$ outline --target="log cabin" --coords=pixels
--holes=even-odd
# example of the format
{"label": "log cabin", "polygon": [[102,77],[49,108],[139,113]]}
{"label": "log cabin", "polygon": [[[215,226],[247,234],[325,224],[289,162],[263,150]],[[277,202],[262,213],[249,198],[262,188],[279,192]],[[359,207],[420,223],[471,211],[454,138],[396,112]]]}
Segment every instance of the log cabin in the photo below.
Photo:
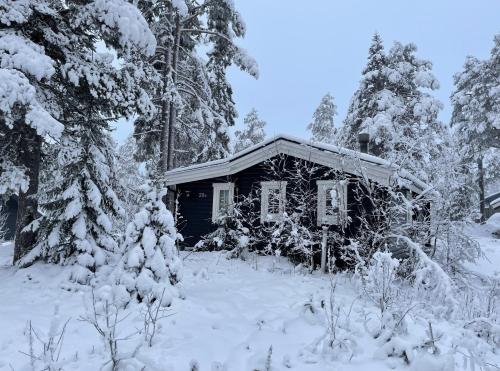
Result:
{"label": "log cabin", "polygon": [[[357,233],[361,227],[360,216],[372,209],[374,200],[370,200],[368,195],[360,197],[360,180],[376,184],[381,191],[396,186],[409,197],[419,197],[428,191],[429,187],[407,171],[378,157],[368,154],[368,146],[369,138],[364,134],[360,134],[360,151],[355,151],[327,144],[309,141],[287,135],[281,134],[226,158],[171,170],[166,173],[167,183],[176,196],[176,212],[180,234],[184,235],[184,247],[193,247],[205,236],[217,228],[216,223],[218,216],[230,209],[237,200],[257,193],[257,201],[248,213],[257,214],[257,223],[274,223],[286,209],[287,195],[296,188],[295,180],[293,175],[299,165],[315,169],[307,184],[314,192],[314,197],[308,199],[308,206],[313,214],[311,228],[336,228],[347,219],[349,224],[342,228],[346,241]],[[410,219],[418,217],[409,209],[406,217]],[[272,163],[273,170],[269,171]]]}

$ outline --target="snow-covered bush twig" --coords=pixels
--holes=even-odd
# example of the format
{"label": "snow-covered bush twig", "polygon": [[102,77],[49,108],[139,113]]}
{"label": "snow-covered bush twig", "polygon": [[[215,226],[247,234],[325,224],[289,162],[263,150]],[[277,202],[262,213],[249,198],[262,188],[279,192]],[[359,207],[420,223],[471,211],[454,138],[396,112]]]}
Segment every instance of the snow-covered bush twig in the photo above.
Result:
{"label": "snow-covered bush twig", "polygon": [[397,275],[397,270],[399,266],[399,260],[392,258],[392,253],[378,251],[373,256],[367,268],[363,270],[361,277],[362,287],[365,294],[379,309],[382,318],[386,312],[392,308],[398,297],[398,288],[396,283]]}
{"label": "snow-covered bush twig", "polygon": [[143,312],[143,329],[145,341],[149,347],[152,347],[154,339],[160,324],[161,320],[168,317],[172,315],[168,313],[168,309],[162,306],[163,298],[165,294],[165,289],[163,289],[162,293],[159,300],[155,300],[152,294],[149,294],[145,299],[145,308]]}
{"label": "snow-covered bush twig", "polygon": [[[103,365],[111,364],[112,371],[117,371],[121,362],[127,358],[119,352],[119,343],[130,339],[138,333],[136,331],[124,336],[119,336],[119,325],[124,322],[129,315],[122,313],[126,300],[121,300],[115,291],[110,286],[105,286],[100,289],[99,293],[99,297],[96,298],[94,289],[92,289],[90,307],[87,307],[87,311],[85,315],[80,317],[80,321],[89,323],[97,332],[103,341],[106,349],[109,353],[109,360]],[[119,287],[114,289],[118,291]]]}
{"label": "snow-covered bush twig", "polygon": [[[350,361],[355,355],[357,347],[357,342],[349,327],[350,316],[353,305],[357,298],[355,298],[349,307],[349,311],[342,311],[343,303],[339,302],[336,295],[337,282],[332,279],[330,282],[330,289],[328,301],[322,300],[320,304],[323,311],[323,317],[325,325],[325,330],[324,334],[314,341],[311,347],[312,353],[318,353],[333,360],[343,359]],[[311,311],[315,310],[311,306]]]}
{"label": "snow-covered bush twig", "polygon": [[33,328],[31,320],[27,323],[26,333],[28,338],[29,348],[28,352],[20,352],[30,358],[30,366],[33,371],[38,369],[50,371],[57,371],[62,370],[63,362],[60,361],[61,350],[63,346],[66,329],[70,319],[66,320],[62,326],[60,326],[61,318],[58,305],[56,305],[54,311],[49,330],[45,337]]}

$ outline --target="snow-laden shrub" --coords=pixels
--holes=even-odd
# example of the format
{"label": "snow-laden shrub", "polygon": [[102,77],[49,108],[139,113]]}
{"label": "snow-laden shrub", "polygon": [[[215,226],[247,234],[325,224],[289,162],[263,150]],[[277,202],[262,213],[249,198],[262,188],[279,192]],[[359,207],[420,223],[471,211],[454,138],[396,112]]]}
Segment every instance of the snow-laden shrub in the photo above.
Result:
{"label": "snow-laden shrub", "polygon": [[477,318],[467,322],[464,326],[464,329],[473,332],[476,337],[481,339],[495,348],[500,349],[500,324],[496,323],[492,320],[488,318]]}
{"label": "snow-laden shrub", "polygon": [[455,285],[450,277],[439,264],[430,258],[424,251],[421,245],[406,237],[399,236],[396,238],[404,240],[410,249],[412,255],[411,259],[414,259],[415,265],[412,273],[413,285],[417,296],[423,303],[429,307],[435,315],[450,318],[459,306],[455,296]]}
{"label": "snow-laden shrub", "polygon": [[221,214],[215,222],[216,230],[206,235],[196,244],[195,249],[203,251],[219,251],[224,250],[228,251],[226,258],[246,258],[246,253],[258,239],[258,229],[254,228],[255,220],[256,216],[253,208],[256,201],[256,197],[252,191],[248,196],[239,196],[237,201],[232,204],[229,212]]}
{"label": "snow-laden shrub", "polygon": [[454,370],[455,361],[452,354],[442,352],[439,343],[443,336],[443,332],[434,330],[431,322],[428,322],[427,330],[425,331],[425,335],[419,336],[394,336],[389,340],[382,343],[380,347],[376,350],[375,357],[389,360],[392,368],[396,368],[396,360],[399,359],[403,365],[410,365],[410,370],[421,371],[419,370],[434,371],[450,371]]}
{"label": "snow-laden shrub", "polygon": [[331,281],[329,298],[321,300],[318,304],[310,302],[305,305],[312,314],[317,313],[317,318],[325,328],[324,334],[319,337],[307,348],[313,354],[319,355],[331,361],[350,361],[359,351],[356,339],[356,331],[350,325],[350,320],[351,312],[354,302],[347,306],[337,298],[336,291],[336,282]]}
{"label": "snow-laden shrub", "polygon": [[126,356],[122,354],[120,344],[135,334],[131,332],[124,336],[120,324],[127,318],[127,314],[123,311],[128,299],[128,294],[122,286],[117,286],[105,285],[96,290],[92,289],[90,298],[85,301],[85,314],[80,317],[80,321],[89,323],[96,331],[103,342],[104,348],[109,355],[106,362],[103,366],[110,364],[112,371],[117,371],[122,362],[126,358],[131,358],[131,355]]}
{"label": "snow-laden shrub", "polygon": [[443,223],[435,238],[433,250],[431,252],[433,259],[438,262],[445,272],[452,277],[456,281],[462,285],[467,285],[469,271],[465,265],[469,263],[475,263],[482,253],[479,243],[472,238],[467,233],[466,228],[471,227],[465,222],[452,221],[454,222]]}
{"label": "snow-laden shrub", "polygon": [[284,212],[281,218],[272,224],[268,224],[263,227],[266,243],[264,247],[266,252],[273,255],[283,255],[288,257],[295,261],[308,264],[312,267],[312,261],[314,253],[314,235],[310,228],[301,221],[301,215],[296,212],[288,213]]}
{"label": "snow-laden shrub", "polygon": [[400,336],[407,334],[407,317],[417,305],[413,300],[412,287],[409,282],[404,280],[399,273],[401,268],[400,261],[392,257],[392,253],[378,251],[373,256],[367,267],[360,267],[358,273],[360,277],[360,284],[363,295],[374,304],[378,311],[377,317],[380,323],[380,327],[373,329],[366,328],[369,333],[382,344],[393,341],[397,343]]}
{"label": "snow-laden shrub", "polygon": [[202,240],[197,243],[195,247],[196,250],[209,251],[230,250],[229,257],[239,257],[244,250],[248,247],[250,241],[249,232],[250,234],[249,228],[244,226],[242,220],[235,215],[233,210],[233,214],[229,215],[225,214],[220,216],[215,223],[218,229],[202,237]]}
{"label": "snow-laden shrub", "polygon": [[177,285],[182,277],[182,262],[178,255],[176,242],[179,237],[176,230],[172,214],[167,209],[163,201],[166,191],[159,191],[148,183],[145,187],[147,201],[141,210],[137,213],[127,227],[123,247],[123,256],[117,267],[116,276],[118,283],[124,286],[133,298],[140,301],[152,295],[153,300],[163,298],[163,305],[167,306],[171,304],[173,297],[178,295]]}
{"label": "snow-laden shrub", "polygon": [[398,298],[399,290],[397,283],[397,272],[400,264],[398,260],[393,258],[391,253],[378,251],[374,254],[367,267],[361,270],[361,282],[363,291],[368,299],[379,309],[382,316],[393,308]]}
{"label": "snow-laden shrub", "polygon": [[35,370],[60,371],[69,361],[61,357],[61,352],[64,342],[64,336],[69,319],[64,322],[60,313],[59,304],[56,303],[48,331],[44,333],[40,330],[34,328],[30,320],[27,325],[26,332],[28,343],[28,352],[21,352],[29,357],[30,369]]}

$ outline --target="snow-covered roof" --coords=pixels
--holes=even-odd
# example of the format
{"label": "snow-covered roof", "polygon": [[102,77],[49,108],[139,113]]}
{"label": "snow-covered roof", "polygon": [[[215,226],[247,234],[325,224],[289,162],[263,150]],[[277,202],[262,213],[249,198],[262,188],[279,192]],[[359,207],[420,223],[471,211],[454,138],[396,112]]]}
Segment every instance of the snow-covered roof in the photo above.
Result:
{"label": "snow-covered roof", "polygon": [[500,199],[500,192],[497,192],[490,194],[485,197],[485,203],[489,203],[490,204],[497,200],[498,199]]}
{"label": "snow-covered roof", "polygon": [[370,179],[386,185],[393,183],[396,175],[399,180],[408,180],[408,186],[418,193],[422,193],[428,189],[428,185],[398,166],[378,157],[364,153],[329,144],[312,141],[285,134],[279,134],[260,143],[222,159],[174,169],[166,173],[167,184],[172,185],[221,176],[231,175],[280,154],[286,154],[326,166],[355,174],[360,172],[358,160],[362,170]]}
{"label": "snow-covered roof", "polygon": [[491,207],[495,209],[498,208],[500,208],[500,197],[491,201],[490,202]]}

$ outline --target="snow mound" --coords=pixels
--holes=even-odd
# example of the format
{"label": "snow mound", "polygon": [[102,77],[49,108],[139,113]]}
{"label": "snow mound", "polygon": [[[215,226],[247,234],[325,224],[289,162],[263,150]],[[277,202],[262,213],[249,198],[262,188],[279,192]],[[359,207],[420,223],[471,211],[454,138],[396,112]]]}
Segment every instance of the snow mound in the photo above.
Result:
{"label": "snow mound", "polygon": [[487,220],[485,224],[487,229],[491,230],[491,233],[493,233],[500,237],[500,213],[495,213],[497,214],[494,214]]}

